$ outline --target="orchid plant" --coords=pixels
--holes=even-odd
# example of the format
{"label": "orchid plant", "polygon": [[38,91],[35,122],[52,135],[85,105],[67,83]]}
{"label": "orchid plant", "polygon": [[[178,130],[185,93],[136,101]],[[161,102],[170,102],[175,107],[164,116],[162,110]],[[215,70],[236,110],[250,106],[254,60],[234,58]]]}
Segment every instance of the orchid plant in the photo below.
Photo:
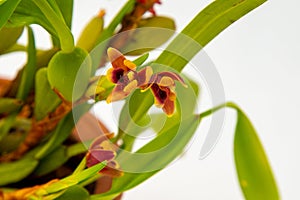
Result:
{"label": "orchid plant", "polygon": [[[0,78],[0,199],[121,199],[124,192],[135,187],[163,169],[182,154],[203,119],[224,108],[234,109],[237,113],[237,122],[234,140],[234,152],[236,169],[241,188],[246,199],[280,199],[276,183],[262,146],[253,125],[242,109],[232,102],[226,102],[201,113],[197,113],[196,109],[199,87],[183,70],[197,53],[216,36],[237,20],[265,2],[265,0],[216,0],[201,11],[195,17],[179,34],[175,34],[175,23],[173,19],[162,16],[154,10],[156,5],[164,3],[158,0],[128,0],[108,26],[104,27],[105,12],[110,12],[102,10],[87,23],[76,43],[71,29],[74,0],[0,0],[0,57],[19,51],[27,52],[27,62],[12,81]],[[91,114],[94,105],[103,101],[113,106],[116,101],[123,101],[117,133],[112,133],[101,120]],[[48,32],[52,40],[52,47],[46,50],[37,48],[31,24],[38,24]],[[156,132],[155,137],[137,150],[133,148],[139,136],[148,129],[152,129]],[[27,47],[19,44],[17,39],[27,30],[28,41]],[[151,59],[152,51],[161,48],[164,44],[168,44],[157,58]],[[149,111],[154,105],[160,109],[153,114]]]}

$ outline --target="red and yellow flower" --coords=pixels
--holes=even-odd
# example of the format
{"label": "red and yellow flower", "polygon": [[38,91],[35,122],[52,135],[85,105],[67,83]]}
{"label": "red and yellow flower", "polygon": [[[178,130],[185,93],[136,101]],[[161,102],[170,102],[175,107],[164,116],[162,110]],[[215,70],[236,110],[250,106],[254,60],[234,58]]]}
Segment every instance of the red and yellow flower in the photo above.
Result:
{"label": "red and yellow flower", "polygon": [[154,97],[155,101],[155,105],[163,109],[163,110],[168,116],[172,116],[175,111],[175,107],[176,93],[175,88],[176,86],[175,81],[179,82],[186,87],[184,80],[177,74],[173,72],[164,72],[154,73],[150,66],[145,67],[137,72],[136,69],[136,65],[130,61],[125,58],[124,55],[117,50],[109,47],[108,52],[108,56],[113,67],[109,69],[107,73],[107,77],[111,82],[116,84],[111,94],[108,96],[107,101],[108,103],[126,98],[132,92],[136,89],[141,89],[143,92],[150,88]]}

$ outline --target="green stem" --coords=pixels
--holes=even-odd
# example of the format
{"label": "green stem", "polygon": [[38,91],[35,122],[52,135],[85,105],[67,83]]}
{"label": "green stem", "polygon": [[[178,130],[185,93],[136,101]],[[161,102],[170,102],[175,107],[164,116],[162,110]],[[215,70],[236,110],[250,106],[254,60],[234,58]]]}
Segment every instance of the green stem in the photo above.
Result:
{"label": "green stem", "polygon": [[241,109],[234,103],[232,102],[225,102],[227,103],[220,104],[220,105],[210,109],[200,114],[200,117],[203,118],[207,117],[221,109],[224,108],[229,107],[227,108],[232,108],[238,111],[239,110]]}
{"label": "green stem", "polygon": [[48,20],[54,27],[59,37],[61,46],[61,49],[66,52],[70,52],[73,51],[74,47],[74,39],[72,34],[70,30],[66,24],[64,22],[55,12],[46,0],[33,0],[33,1],[40,9],[41,10]]}

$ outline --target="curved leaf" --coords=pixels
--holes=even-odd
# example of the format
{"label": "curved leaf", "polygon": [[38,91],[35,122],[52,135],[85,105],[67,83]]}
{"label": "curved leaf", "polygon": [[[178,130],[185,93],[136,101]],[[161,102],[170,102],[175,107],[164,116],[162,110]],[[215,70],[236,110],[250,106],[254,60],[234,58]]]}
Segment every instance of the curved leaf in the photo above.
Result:
{"label": "curved leaf", "polygon": [[27,97],[30,91],[33,87],[34,83],[34,79],[36,70],[36,53],[35,42],[33,32],[31,28],[29,26],[28,29],[28,44],[27,55],[28,53],[27,63],[23,71],[22,72],[21,82],[20,83],[17,94],[17,98],[24,101]]}
{"label": "curved leaf", "polygon": [[77,185],[76,185],[67,189],[62,195],[57,198],[54,199],[57,200],[72,200],[77,199],[84,200],[88,200],[90,199],[88,191],[82,187]]}
{"label": "curved leaf", "polygon": [[9,98],[0,98],[0,114],[5,113],[10,113],[17,110],[21,107],[22,103],[23,102],[17,99]]}
{"label": "curved leaf", "polygon": [[42,119],[55,109],[61,102],[60,98],[58,97],[56,93],[52,90],[47,77],[47,68],[42,68],[36,73],[35,84],[35,100],[34,115],[37,120],[41,120]]}
{"label": "curved leaf", "polygon": [[260,142],[256,132],[253,126],[246,115],[239,109],[237,112],[238,116],[234,140],[234,152],[236,167],[241,188],[242,188],[245,197],[249,200],[262,200],[269,199],[275,200],[280,199],[276,184],[269,164],[265,153],[263,147]]}
{"label": "curved leaf", "polygon": [[22,0],[8,0],[10,1],[1,2],[0,9],[1,16],[0,19],[0,31],[1,29],[4,25],[5,25],[7,21],[13,13],[16,8],[21,1]]}
{"label": "curved leaf", "polygon": [[267,1],[265,0],[217,0],[214,1],[197,15],[184,29],[181,34],[176,37],[159,57],[155,62],[168,66],[172,66],[175,70],[181,71],[184,67],[193,57],[200,50],[214,38],[225,29],[233,23],[252,10]]}
{"label": "curved leaf", "polygon": [[2,163],[0,166],[0,186],[6,185],[8,184],[17,182],[28,176],[35,168],[38,164],[38,161],[34,159],[31,157],[25,157],[22,159],[9,163]]}

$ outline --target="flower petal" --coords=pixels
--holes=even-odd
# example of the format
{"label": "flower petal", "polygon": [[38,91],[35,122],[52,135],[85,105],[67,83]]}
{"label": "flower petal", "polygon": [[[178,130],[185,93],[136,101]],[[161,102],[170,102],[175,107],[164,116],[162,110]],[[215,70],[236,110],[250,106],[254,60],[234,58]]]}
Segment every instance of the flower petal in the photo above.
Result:
{"label": "flower petal", "polygon": [[101,148],[101,144],[105,141],[107,141],[112,138],[113,138],[114,134],[115,133],[106,133],[108,134],[104,134],[100,136],[95,139],[94,140],[91,144],[89,149],[96,149]]}
{"label": "flower petal", "polygon": [[150,81],[151,78],[153,74],[153,71],[151,67],[149,66],[146,67],[140,70],[137,74],[138,86],[140,86],[147,85]]}
{"label": "flower petal", "polygon": [[131,70],[135,70],[136,69],[136,65],[132,62],[129,60],[125,59],[123,62],[123,64]]}
{"label": "flower petal", "polygon": [[163,111],[168,115],[166,116],[170,117],[174,114],[175,108],[175,101],[171,100],[173,99],[167,98],[169,99],[166,99],[165,103],[162,109],[163,109]]}
{"label": "flower petal", "polygon": [[108,150],[96,149],[91,149],[93,150],[89,150],[88,154],[87,152],[86,160],[87,164],[86,162],[87,167],[90,167],[95,165],[106,160],[106,161],[110,161],[114,159],[116,156],[116,152]]}
{"label": "flower petal", "polygon": [[162,108],[164,106],[165,102],[169,95],[169,91],[170,92],[168,88],[160,87],[155,83],[151,86],[151,90],[154,96],[155,100],[154,104],[158,107]]}
{"label": "flower petal", "polygon": [[168,77],[174,80],[174,81],[178,81],[179,82],[185,87],[187,87],[187,86],[184,81],[182,77],[177,74],[173,72],[169,72],[165,71],[167,72],[162,72],[158,73],[158,79],[160,83],[160,80],[164,77]]}
{"label": "flower petal", "polygon": [[112,64],[113,68],[123,68],[125,71],[126,66],[124,64],[124,60],[126,60],[126,59],[123,54],[116,49],[110,47],[109,49],[108,47],[107,54],[109,59]]}
{"label": "flower petal", "polygon": [[124,92],[129,94],[134,90],[136,89],[138,84],[137,80],[134,80],[132,81],[124,87]]}
{"label": "flower petal", "polygon": [[124,88],[127,86],[123,84],[117,84],[114,88],[111,93],[107,98],[107,100],[106,98],[107,103],[112,103],[110,102],[121,100],[127,97],[130,93],[129,91],[128,93],[129,88],[128,87],[126,91],[124,91]]}

